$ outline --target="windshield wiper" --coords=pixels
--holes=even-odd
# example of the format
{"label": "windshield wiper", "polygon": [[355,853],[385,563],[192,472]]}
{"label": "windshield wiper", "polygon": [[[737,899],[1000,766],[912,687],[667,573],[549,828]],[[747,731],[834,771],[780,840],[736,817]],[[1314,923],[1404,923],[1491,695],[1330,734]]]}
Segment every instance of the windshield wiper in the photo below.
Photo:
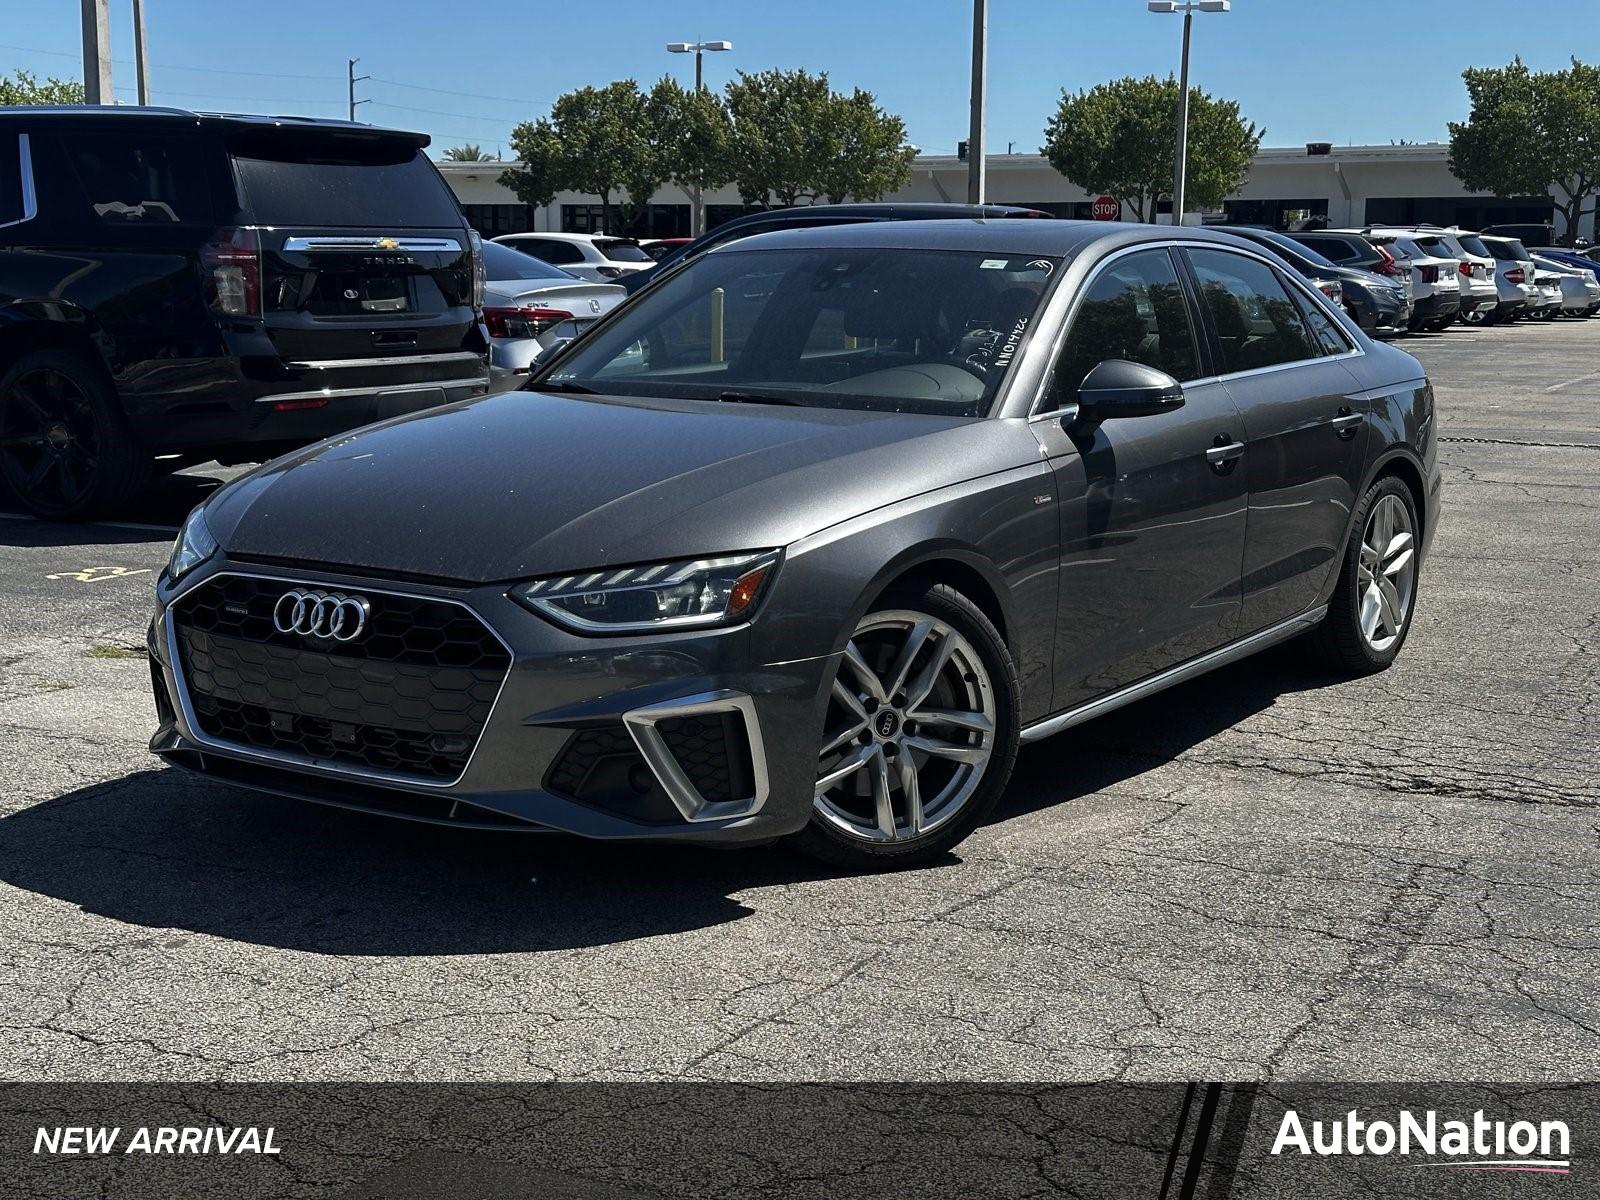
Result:
{"label": "windshield wiper", "polygon": [[722,402],[798,406],[800,402],[790,398],[775,394],[736,390],[726,390],[718,393],[718,400]]}
{"label": "windshield wiper", "polygon": [[574,394],[596,394],[594,389],[571,380],[552,380],[533,385],[529,390],[560,392]]}

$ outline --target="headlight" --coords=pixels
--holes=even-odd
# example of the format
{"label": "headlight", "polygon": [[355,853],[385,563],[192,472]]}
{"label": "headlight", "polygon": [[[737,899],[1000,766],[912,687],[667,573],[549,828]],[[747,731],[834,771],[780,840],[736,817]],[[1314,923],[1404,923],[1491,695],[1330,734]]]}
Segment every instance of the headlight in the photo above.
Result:
{"label": "headlight", "polygon": [[570,630],[587,633],[629,632],[656,629],[705,628],[735,624],[751,618],[780,557],[776,550],[603,570],[533,581],[515,586],[509,594],[516,600]]}
{"label": "headlight", "polygon": [[167,573],[170,580],[176,581],[212,556],[219,547],[205,522],[202,509],[196,508],[187,518],[180,530],[169,559]]}

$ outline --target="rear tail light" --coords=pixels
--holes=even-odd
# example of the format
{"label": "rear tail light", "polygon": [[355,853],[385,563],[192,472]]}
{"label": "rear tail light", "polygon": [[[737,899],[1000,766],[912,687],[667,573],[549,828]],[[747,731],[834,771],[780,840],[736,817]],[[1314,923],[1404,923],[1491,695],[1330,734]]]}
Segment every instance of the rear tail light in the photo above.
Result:
{"label": "rear tail light", "polygon": [[472,306],[476,311],[483,308],[486,293],[487,271],[481,235],[475,230],[469,230],[469,243],[471,255],[472,287]]}
{"label": "rear tail light", "polygon": [[1380,246],[1374,247],[1381,256],[1380,261],[1372,268],[1377,273],[1391,276],[1397,274],[1395,257],[1388,251]]}
{"label": "rear tail light", "polygon": [[216,237],[201,248],[201,263],[206,273],[205,288],[207,301],[215,311],[227,316],[259,318],[262,314],[262,273],[260,243],[257,231],[249,228],[231,228],[219,231]]}
{"label": "rear tail light", "polygon": [[600,265],[595,268],[598,274],[607,278],[616,278],[624,275],[624,270],[618,267],[606,265]]}
{"label": "rear tail light", "polygon": [[1505,278],[1508,282],[1515,285],[1522,285],[1525,281],[1525,274],[1520,267],[1507,270]]}
{"label": "rear tail light", "polygon": [[1464,276],[1471,278],[1473,274],[1473,269],[1471,264],[1465,261],[1460,261],[1458,265],[1459,273]]}
{"label": "rear tail light", "polygon": [[1439,269],[1437,264],[1425,264],[1420,267],[1422,280],[1427,283],[1437,283],[1439,279]]}
{"label": "rear tail light", "polygon": [[1321,292],[1336,304],[1342,303],[1342,283],[1336,281],[1318,281],[1316,285]]}
{"label": "rear tail light", "polygon": [[573,320],[573,314],[563,310],[534,307],[491,307],[482,309],[485,322],[491,336],[498,338],[521,338],[536,337],[564,322]]}

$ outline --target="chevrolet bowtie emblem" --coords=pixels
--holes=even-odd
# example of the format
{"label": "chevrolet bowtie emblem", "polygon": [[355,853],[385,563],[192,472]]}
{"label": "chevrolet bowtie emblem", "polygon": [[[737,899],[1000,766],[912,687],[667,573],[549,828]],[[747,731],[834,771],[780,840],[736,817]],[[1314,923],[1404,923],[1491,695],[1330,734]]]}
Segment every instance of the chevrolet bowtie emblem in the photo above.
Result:
{"label": "chevrolet bowtie emblem", "polygon": [[398,249],[398,242],[393,238],[387,237],[379,238],[377,244],[379,249],[391,251]]}

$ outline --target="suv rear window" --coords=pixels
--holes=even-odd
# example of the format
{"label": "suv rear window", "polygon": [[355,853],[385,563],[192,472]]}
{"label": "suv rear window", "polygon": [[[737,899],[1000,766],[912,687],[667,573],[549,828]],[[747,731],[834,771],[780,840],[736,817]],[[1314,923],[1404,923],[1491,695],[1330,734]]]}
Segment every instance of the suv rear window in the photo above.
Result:
{"label": "suv rear window", "polygon": [[1491,253],[1484,244],[1478,238],[1473,236],[1464,235],[1457,238],[1458,243],[1466,253],[1480,257],[1492,257]]}
{"label": "suv rear window", "polygon": [[1360,256],[1357,248],[1350,242],[1342,238],[1329,236],[1291,235],[1302,244],[1319,252],[1326,258],[1335,263],[1350,261]]}
{"label": "suv rear window", "polygon": [[603,256],[612,261],[650,263],[654,261],[645,251],[634,242],[620,239],[596,239],[593,244]]}
{"label": "suv rear window", "polygon": [[431,228],[461,226],[465,221],[451,192],[422,152],[407,140],[323,134],[307,136],[274,132],[269,135],[246,134],[230,140],[229,147],[241,189],[246,220],[253,224],[299,226]]}
{"label": "suv rear window", "polygon": [[17,135],[0,132],[0,226],[20,221],[23,215],[23,205],[21,179],[20,139]]}
{"label": "suv rear window", "polygon": [[1418,238],[1415,243],[1427,256],[1443,258],[1453,258],[1457,257],[1454,251],[1448,244],[1437,238]]}
{"label": "suv rear window", "polygon": [[207,179],[205,142],[200,139],[68,132],[59,139],[92,215],[103,223],[125,225],[216,224],[218,219]]}

